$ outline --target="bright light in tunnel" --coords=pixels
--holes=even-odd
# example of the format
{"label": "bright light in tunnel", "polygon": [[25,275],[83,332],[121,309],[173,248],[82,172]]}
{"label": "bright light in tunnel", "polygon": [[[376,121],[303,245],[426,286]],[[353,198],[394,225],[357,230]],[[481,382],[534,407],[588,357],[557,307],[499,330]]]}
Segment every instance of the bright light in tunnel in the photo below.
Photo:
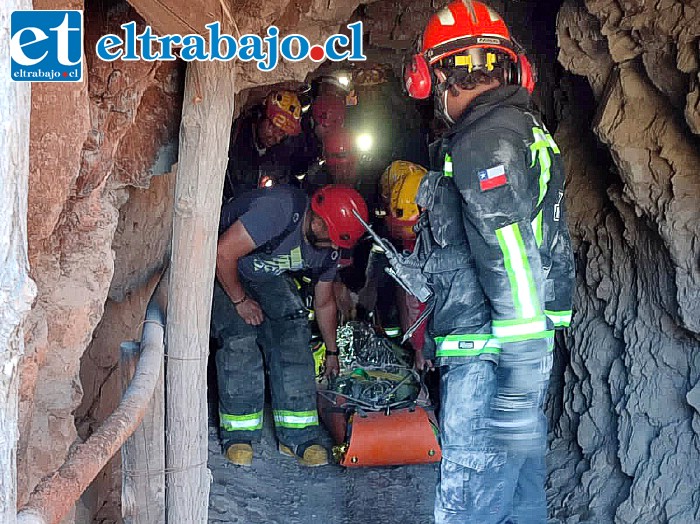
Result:
{"label": "bright light in tunnel", "polygon": [[350,79],[348,75],[346,74],[340,74],[338,77],[338,81],[342,86],[347,87],[350,85]]}
{"label": "bright light in tunnel", "polygon": [[374,140],[372,135],[368,133],[363,133],[357,136],[356,143],[357,148],[361,152],[366,152],[372,150]]}

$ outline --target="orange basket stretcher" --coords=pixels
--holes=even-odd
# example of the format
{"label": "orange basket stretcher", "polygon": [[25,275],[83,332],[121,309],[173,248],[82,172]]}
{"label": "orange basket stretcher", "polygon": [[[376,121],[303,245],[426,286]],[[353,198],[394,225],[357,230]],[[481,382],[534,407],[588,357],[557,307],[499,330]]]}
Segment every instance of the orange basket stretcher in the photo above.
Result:
{"label": "orange basket stretcher", "polygon": [[368,406],[354,399],[332,390],[318,390],[318,408],[321,419],[331,434],[336,444],[333,449],[334,457],[340,465],[348,467],[380,466],[416,464],[439,462],[441,458],[441,451],[438,439],[438,427],[433,410],[422,387],[419,400],[397,402],[381,410],[376,410],[376,406]]}

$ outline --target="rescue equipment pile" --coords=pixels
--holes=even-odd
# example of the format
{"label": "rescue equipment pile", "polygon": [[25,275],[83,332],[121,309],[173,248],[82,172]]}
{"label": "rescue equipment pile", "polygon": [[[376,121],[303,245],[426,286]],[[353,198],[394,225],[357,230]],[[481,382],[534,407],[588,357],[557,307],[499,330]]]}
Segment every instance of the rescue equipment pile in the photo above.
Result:
{"label": "rescue equipment pile", "polygon": [[318,401],[321,417],[335,439],[334,456],[341,465],[350,466],[391,465],[436,462],[440,460],[440,451],[436,435],[436,424],[425,388],[418,373],[410,367],[410,359],[402,348],[376,332],[367,323],[352,321],[338,328],[337,342],[340,353],[341,374],[328,384],[327,389],[318,389]]}

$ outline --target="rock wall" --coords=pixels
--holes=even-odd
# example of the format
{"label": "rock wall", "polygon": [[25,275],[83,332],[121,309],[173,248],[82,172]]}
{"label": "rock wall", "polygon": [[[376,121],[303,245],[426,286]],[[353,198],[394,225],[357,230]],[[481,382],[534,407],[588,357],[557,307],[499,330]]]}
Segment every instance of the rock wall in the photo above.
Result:
{"label": "rock wall", "polygon": [[[502,14],[539,68],[539,83],[534,97],[565,156],[568,174],[567,204],[577,263],[577,289],[574,322],[566,336],[560,336],[548,408],[551,419],[548,494],[552,516],[557,523],[687,523],[700,521],[697,465],[700,461],[699,431],[700,329],[700,197],[698,121],[700,28],[697,3],[666,1],[632,2],[570,0],[563,2],[488,2]],[[379,1],[365,7],[363,15],[371,40],[390,48],[413,39],[434,9],[430,2]],[[555,63],[556,38],[560,47],[558,61],[570,73],[562,72]]]}
{"label": "rock wall", "polygon": [[[577,289],[574,320],[558,362],[561,375],[553,382],[550,408],[554,420],[548,492],[553,512],[559,522],[688,523],[700,520],[700,502],[697,498],[700,456],[698,415],[685,396],[700,380],[699,270],[700,238],[700,152],[696,132],[697,107],[691,105],[695,90],[691,77],[697,74],[697,13],[692,6],[678,2],[658,2],[654,6],[638,2],[566,2],[559,13],[560,62],[569,70],[586,78],[589,86],[569,85],[563,90],[569,106],[556,135],[567,162],[569,219],[577,259]],[[595,104],[595,114],[585,110]]]}
{"label": "rock wall", "polygon": [[[174,156],[180,109],[182,67],[176,64],[120,63],[108,64],[95,59],[93,52],[95,39],[107,32],[113,32],[125,18],[139,19],[125,4],[115,9],[86,11],[85,40],[87,82],[79,84],[35,84],[32,98],[28,227],[31,274],[38,286],[37,300],[25,325],[26,353],[22,365],[22,380],[20,392],[20,439],[18,451],[18,501],[21,505],[39,480],[62,464],[69,449],[77,437],[74,413],[81,402],[83,387],[79,375],[81,359],[102,316],[113,278],[115,259],[113,241],[119,222],[119,210],[129,198],[129,186],[147,188],[152,175],[166,165],[169,171]],[[83,2],[67,1],[58,5],[54,2],[35,2],[34,8],[83,9]],[[116,296],[123,298],[129,287],[123,283],[114,287]],[[138,283],[147,280],[147,273],[139,270]],[[98,359],[107,359],[102,348]]]}
{"label": "rock wall", "polygon": [[[84,394],[82,402],[75,413],[78,435],[85,440],[116,408],[120,400],[122,388],[119,366],[120,343],[129,340],[139,340],[147,304],[169,258],[172,229],[172,214],[176,173],[151,177],[149,189],[129,188],[130,199],[122,206],[113,242],[115,257],[115,271],[109,290],[102,319],[96,328],[91,342],[81,359],[80,378]],[[101,471],[82,503],[96,522],[119,522],[119,502],[121,494],[121,461],[118,455]]]}

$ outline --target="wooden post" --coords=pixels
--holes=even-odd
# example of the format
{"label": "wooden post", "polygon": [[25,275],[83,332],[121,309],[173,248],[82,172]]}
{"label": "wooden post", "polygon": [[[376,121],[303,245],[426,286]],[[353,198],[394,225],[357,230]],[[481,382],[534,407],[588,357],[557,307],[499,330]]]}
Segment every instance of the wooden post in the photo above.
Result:
{"label": "wooden post", "polygon": [[166,375],[166,511],[169,524],[207,522],[210,475],[207,465],[208,441],[206,389],[210,314],[214,274],[218,224],[234,102],[234,65],[227,62],[195,62],[188,63],[186,77],[182,120],[180,129],[179,154],[175,195],[170,283],[168,297]]}
{"label": "wooden post", "polygon": [[14,10],[32,10],[31,0],[5,0],[0,5],[0,71],[0,523],[14,524],[16,520],[17,483],[16,478],[16,449],[18,434],[18,391],[19,377],[18,364],[24,349],[22,322],[36,294],[36,287],[28,275],[27,238],[27,200],[29,169],[29,125],[31,89],[31,83],[15,83],[11,80],[10,65],[10,15]]}
{"label": "wooden post", "polygon": [[[165,470],[164,412],[163,365],[154,393],[141,424],[123,445],[121,449],[122,467],[122,517],[125,524],[165,524]],[[122,392],[125,392],[134,374],[141,352],[141,342],[123,342],[120,347],[120,366],[122,386]]]}

